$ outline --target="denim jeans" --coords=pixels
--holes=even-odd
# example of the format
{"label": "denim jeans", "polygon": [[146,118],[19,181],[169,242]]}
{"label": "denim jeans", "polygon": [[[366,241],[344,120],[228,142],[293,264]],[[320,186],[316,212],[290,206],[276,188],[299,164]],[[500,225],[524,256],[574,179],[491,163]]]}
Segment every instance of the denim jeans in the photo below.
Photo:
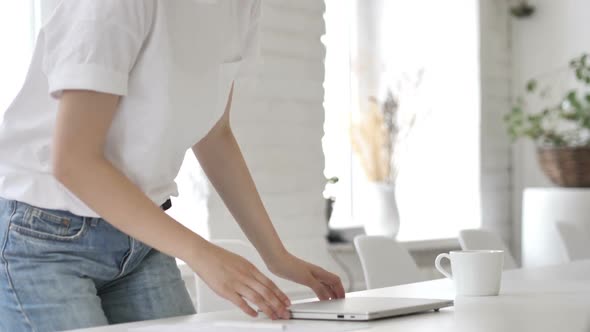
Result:
{"label": "denim jeans", "polygon": [[36,331],[55,331],[191,314],[195,311],[174,259],[155,250],[117,230],[103,219],[77,216],[65,211],[42,209],[20,202],[0,199],[0,332]]}

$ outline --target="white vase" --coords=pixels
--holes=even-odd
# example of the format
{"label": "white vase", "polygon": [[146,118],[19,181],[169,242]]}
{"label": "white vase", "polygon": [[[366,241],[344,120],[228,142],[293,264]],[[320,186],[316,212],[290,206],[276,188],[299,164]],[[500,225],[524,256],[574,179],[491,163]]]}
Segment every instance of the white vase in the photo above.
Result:
{"label": "white vase", "polygon": [[377,235],[395,238],[399,230],[400,224],[400,219],[397,204],[394,184],[380,183],[368,183],[364,188],[362,197],[359,216],[363,223],[366,235]]}

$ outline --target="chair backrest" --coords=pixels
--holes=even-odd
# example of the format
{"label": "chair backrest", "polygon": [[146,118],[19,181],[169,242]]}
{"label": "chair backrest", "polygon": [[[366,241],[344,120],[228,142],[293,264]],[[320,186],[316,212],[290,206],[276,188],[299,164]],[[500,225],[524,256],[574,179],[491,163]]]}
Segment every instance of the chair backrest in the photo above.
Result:
{"label": "chair backrest", "polygon": [[509,250],[500,237],[495,233],[481,229],[469,229],[460,231],[459,236],[459,242],[463,250],[503,250],[505,254],[504,257],[504,269],[515,269],[517,266],[515,261]]}
{"label": "chair backrest", "polygon": [[590,236],[587,229],[581,225],[564,222],[557,222],[556,227],[564,248],[567,259],[571,261],[578,260],[590,259]]}
{"label": "chair backrest", "polygon": [[422,280],[420,272],[415,262],[409,254],[407,250],[398,244],[394,239],[381,236],[370,236],[363,235],[355,237],[354,242],[356,250],[360,259],[366,283],[367,289],[372,289],[410,283],[417,282]]}
{"label": "chair backrest", "polygon": [[[246,259],[260,270],[263,274],[271,279],[282,290],[291,297],[290,292],[299,292],[303,286],[298,285],[292,282],[276,277],[269,271],[256,250],[251,244],[240,240],[226,239],[228,240],[215,240],[211,242],[227,250],[240,255]],[[234,309],[235,307],[232,303],[219,296],[208,287],[205,282],[196,275],[196,302],[197,312],[201,313]]]}

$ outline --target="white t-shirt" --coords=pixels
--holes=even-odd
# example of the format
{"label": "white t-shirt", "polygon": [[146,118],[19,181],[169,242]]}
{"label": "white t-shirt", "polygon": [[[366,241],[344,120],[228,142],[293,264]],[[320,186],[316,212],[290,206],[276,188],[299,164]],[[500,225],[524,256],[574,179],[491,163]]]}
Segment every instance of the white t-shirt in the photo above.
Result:
{"label": "white t-shirt", "polygon": [[57,181],[51,173],[52,138],[61,91],[69,89],[91,90],[123,96],[107,137],[105,156],[158,205],[178,194],[174,179],[180,168],[185,152],[205,135],[223,114],[232,81],[250,67],[257,52],[257,37],[260,3],[254,0],[63,0],[41,30],[24,86],[5,114],[0,129],[0,197],[22,201],[43,208],[67,210],[78,215],[97,217],[95,213]]}

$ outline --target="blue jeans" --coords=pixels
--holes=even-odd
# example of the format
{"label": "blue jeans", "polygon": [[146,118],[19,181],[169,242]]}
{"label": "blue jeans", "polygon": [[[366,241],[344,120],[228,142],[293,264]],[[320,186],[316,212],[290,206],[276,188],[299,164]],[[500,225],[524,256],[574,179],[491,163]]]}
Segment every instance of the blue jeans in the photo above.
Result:
{"label": "blue jeans", "polygon": [[65,211],[41,209],[21,202],[0,199],[0,332],[36,331],[55,331],[191,314],[195,311],[174,259],[151,248],[117,230],[103,219],[77,216]]}

